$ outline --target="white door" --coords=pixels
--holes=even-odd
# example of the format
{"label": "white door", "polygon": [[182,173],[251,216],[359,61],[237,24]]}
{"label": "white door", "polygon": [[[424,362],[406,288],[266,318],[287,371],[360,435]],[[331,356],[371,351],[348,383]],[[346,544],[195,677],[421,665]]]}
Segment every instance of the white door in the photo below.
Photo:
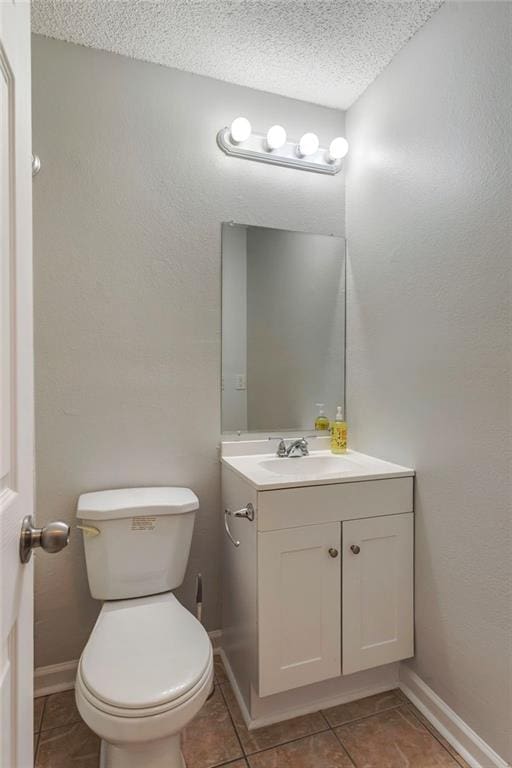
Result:
{"label": "white door", "polygon": [[259,695],[264,696],[338,676],[341,672],[341,560],[340,545],[341,523],[329,523],[262,533],[258,534],[258,620],[259,642]]}
{"label": "white door", "polygon": [[33,683],[33,562],[22,566],[19,556],[20,531],[23,517],[33,512],[34,459],[33,410],[32,275],[30,68],[30,6],[28,2],[4,0],[0,3],[0,202],[1,210],[0,233],[0,558],[0,768],[31,768],[33,761],[32,691]]}
{"label": "white door", "polygon": [[343,604],[342,636],[343,652],[343,675],[410,657],[413,653],[413,513],[408,513],[343,522],[342,532],[343,546],[342,586]]}

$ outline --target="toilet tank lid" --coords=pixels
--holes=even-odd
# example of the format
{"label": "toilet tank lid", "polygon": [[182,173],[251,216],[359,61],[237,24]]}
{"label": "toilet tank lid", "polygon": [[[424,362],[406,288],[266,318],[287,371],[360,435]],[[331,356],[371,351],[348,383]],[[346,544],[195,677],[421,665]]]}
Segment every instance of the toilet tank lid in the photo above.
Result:
{"label": "toilet tank lid", "polygon": [[77,509],[77,517],[82,519],[95,520],[104,520],[147,515],[149,516],[182,514],[199,509],[199,502],[197,497],[190,489],[181,487],[147,487],[145,488],[132,488],[100,491],[83,494],[79,497]]}

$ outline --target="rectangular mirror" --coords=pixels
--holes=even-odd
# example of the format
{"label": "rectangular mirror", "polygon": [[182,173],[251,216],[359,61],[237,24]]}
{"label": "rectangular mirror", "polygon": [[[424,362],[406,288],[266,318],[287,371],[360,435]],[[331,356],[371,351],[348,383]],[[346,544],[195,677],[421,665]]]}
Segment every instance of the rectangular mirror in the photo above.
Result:
{"label": "rectangular mirror", "polygon": [[345,389],[345,242],[344,238],[229,223],[223,223],[222,228],[222,432],[264,432],[271,434],[294,430],[313,431],[319,403],[324,403],[326,416],[333,420],[338,403],[344,407]]}

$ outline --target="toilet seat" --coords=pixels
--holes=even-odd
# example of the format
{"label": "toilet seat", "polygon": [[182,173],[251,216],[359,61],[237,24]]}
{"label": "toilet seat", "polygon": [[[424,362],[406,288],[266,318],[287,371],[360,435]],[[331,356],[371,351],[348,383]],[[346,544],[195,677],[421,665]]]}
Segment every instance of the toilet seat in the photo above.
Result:
{"label": "toilet seat", "polygon": [[212,676],[211,671],[213,658],[211,663],[205,670],[202,676],[194,687],[183,696],[163,704],[152,707],[147,707],[139,709],[118,707],[107,704],[103,701],[95,697],[89,690],[84,682],[79,668],[76,680],[76,687],[80,692],[81,696],[96,710],[101,713],[123,718],[127,720],[137,718],[148,718],[153,716],[167,713],[171,713],[174,709],[184,708],[188,702],[195,700],[196,696],[207,686],[209,692],[211,685],[211,680]]}
{"label": "toilet seat", "polygon": [[85,723],[98,735],[110,744],[123,745],[157,742],[179,733],[198,713],[209,695],[213,684],[213,659],[196,691],[164,711],[149,710],[137,713],[133,710],[124,710],[111,707],[109,712],[101,702],[92,698],[83,683],[80,674],[77,675],[75,694],[78,709]]}
{"label": "toilet seat", "polygon": [[149,717],[183,705],[202,688],[210,674],[212,662],[212,647],[206,631],[193,615],[182,606],[171,592],[156,596],[105,603],[80,660],[77,679],[83,695],[96,709],[120,717]]}

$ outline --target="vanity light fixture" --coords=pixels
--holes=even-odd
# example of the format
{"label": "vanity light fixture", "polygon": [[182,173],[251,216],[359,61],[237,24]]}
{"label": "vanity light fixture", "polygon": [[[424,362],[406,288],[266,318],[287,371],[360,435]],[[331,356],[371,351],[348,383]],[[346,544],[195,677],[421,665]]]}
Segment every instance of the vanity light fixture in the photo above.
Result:
{"label": "vanity light fixture", "polygon": [[319,140],[316,134],[312,133],[305,133],[301,138],[297,147],[297,152],[300,157],[306,157],[314,154],[318,151],[319,145]]}
{"label": "vanity light fixture", "polygon": [[237,117],[232,122],[230,130],[230,137],[233,143],[238,144],[246,141],[250,137],[252,128],[248,119],[244,117]]}
{"label": "vanity light fixture", "polygon": [[279,125],[273,125],[268,131],[266,137],[266,144],[269,150],[277,150],[284,146],[286,142],[287,137],[285,129]]}
{"label": "vanity light fixture", "polygon": [[337,137],[331,141],[329,148],[328,161],[332,163],[342,159],[348,152],[349,147],[348,143],[346,139],[342,137]]}
{"label": "vanity light fixture", "polygon": [[343,157],[348,153],[348,142],[342,137],[337,137],[332,140],[328,149],[320,147],[318,136],[310,132],[306,133],[297,141],[288,140],[285,128],[280,125],[272,125],[265,134],[254,133],[248,118],[240,116],[233,120],[231,126],[221,129],[217,135],[217,143],[226,154],[237,157],[331,175],[335,175],[341,170]]}

